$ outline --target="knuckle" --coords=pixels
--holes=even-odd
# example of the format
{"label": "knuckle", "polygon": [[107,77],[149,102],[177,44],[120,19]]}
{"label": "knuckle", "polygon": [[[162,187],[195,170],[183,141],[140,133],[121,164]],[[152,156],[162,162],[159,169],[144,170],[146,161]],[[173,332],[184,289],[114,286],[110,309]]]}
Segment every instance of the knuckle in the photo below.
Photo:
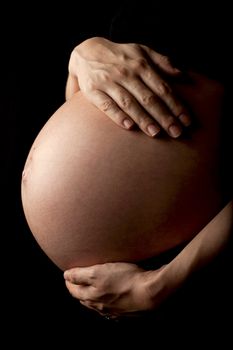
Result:
{"label": "knuckle", "polygon": [[115,73],[121,80],[126,78],[129,77],[130,74],[128,69],[126,67],[122,66],[118,66],[114,69],[116,69],[116,73]]}
{"label": "knuckle", "polygon": [[115,103],[114,101],[110,99],[107,99],[103,101],[100,104],[100,109],[104,112],[108,112],[110,110],[115,108]]}
{"label": "knuckle", "polygon": [[148,62],[146,58],[144,57],[140,57],[136,59],[135,59],[134,63],[134,67],[135,71],[138,71],[139,72],[148,68]]}
{"label": "knuckle", "polygon": [[158,95],[158,96],[162,98],[165,97],[171,93],[171,89],[169,85],[166,82],[162,81],[163,82],[159,82],[156,87],[156,91]]}
{"label": "knuckle", "polygon": [[91,269],[89,272],[89,276],[88,276],[91,281],[94,281],[97,277],[98,275],[98,271],[95,269]]}
{"label": "knuckle", "polygon": [[133,98],[132,98],[129,96],[123,96],[123,94],[120,98],[120,104],[121,108],[123,108],[125,110],[129,110],[133,103]]}
{"label": "knuckle", "polygon": [[142,51],[140,45],[136,43],[132,42],[134,43],[127,44],[127,47],[131,47],[133,51],[134,50],[137,54],[139,54],[137,53]]}
{"label": "knuckle", "polygon": [[147,94],[145,95],[144,95],[140,98],[142,98],[142,104],[147,107],[148,107],[152,106],[155,102],[155,99],[154,94]]}

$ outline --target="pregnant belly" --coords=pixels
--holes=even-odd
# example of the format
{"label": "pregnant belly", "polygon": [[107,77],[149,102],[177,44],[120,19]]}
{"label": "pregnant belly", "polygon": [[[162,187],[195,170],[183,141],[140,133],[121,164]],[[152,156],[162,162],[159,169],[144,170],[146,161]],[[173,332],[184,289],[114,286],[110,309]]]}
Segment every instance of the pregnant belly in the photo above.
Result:
{"label": "pregnant belly", "polygon": [[[203,128],[194,132],[192,137],[181,140],[173,140],[169,138],[151,139],[139,131],[125,131],[118,127],[97,109],[86,101],[83,95],[79,93],[69,101],[65,103],[49,120],[40,132],[32,146],[26,162],[22,183],[22,201],[25,214],[30,230],[43,250],[56,265],[63,270],[73,266],[83,266],[110,261],[136,261],[154,256],[192,238],[214,215],[220,207],[220,195],[217,172],[218,164],[216,153],[218,145],[217,138],[217,122],[209,123],[208,118],[203,116]],[[216,106],[212,107],[216,114]]]}

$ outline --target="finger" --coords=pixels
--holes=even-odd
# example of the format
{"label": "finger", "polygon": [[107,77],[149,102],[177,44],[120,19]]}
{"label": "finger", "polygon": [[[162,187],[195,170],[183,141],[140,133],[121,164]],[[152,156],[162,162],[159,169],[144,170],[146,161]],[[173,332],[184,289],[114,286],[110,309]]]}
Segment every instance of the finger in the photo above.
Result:
{"label": "finger", "polygon": [[99,311],[94,307],[94,306],[92,302],[88,301],[80,300],[80,304],[81,304],[87,308],[91,309],[97,312]]}
{"label": "finger", "polygon": [[126,113],[139,127],[143,132],[152,137],[156,136],[160,132],[160,128],[158,124],[147,112],[138,102],[134,95],[134,90],[132,87],[132,82],[129,82],[128,85],[131,90],[130,92],[121,85],[115,84],[110,88],[107,89],[108,95],[117,103],[118,107]]}
{"label": "finger", "polygon": [[92,295],[91,296],[92,288],[91,286],[77,285],[70,282],[66,280],[65,283],[67,288],[69,292],[73,297],[77,299],[86,301],[91,299]]}
{"label": "finger", "polygon": [[189,126],[191,123],[191,118],[187,109],[181,102],[173,91],[169,84],[167,84],[152,68],[148,68],[141,72],[140,76],[145,85],[153,91],[161,100],[161,105],[165,104],[167,108],[169,108],[171,114],[177,118],[178,118],[181,123],[185,126]]}
{"label": "finger", "polygon": [[177,75],[181,74],[181,70],[174,66],[168,56],[163,55],[146,46],[142,45],[140,45],[150,58],[155,65],[158,66],[161,70],[170,75]]}
{"label": "finger", "polygon": [[108,320],[114,320],[118,319],[120,315],[116,312],[116,310],[109,307],[102,303],[97,303],[90,301],[86,301],[80,300],[80,303],[84,306],[98,313],[103,317],[104,317]]}
{"label": "finger", "polygon": [[[133,128],[134,122],[127,113],[124,112],[110,96],[103,92],[99,90],[96,90],[89,95],[88,96],[89,100],[98,108],[103,112],[112,120],[119,126],[124,128],[125,129],[129,129]],[[111,87],[109,87],[110,91]]]}
{"label": "finger", "polygon": [[[153,117],[156,122],[171,136],[176,138],[180,136],[182,132],[181,122],[178,118],[174,117],[169,109],[159,97],[141,81],[139,79],[135,79],[134,81],[129,83],[127,82],[124,83],[126,88],[133,94],[143,108],[147,111],[149,115]],[[144,121],[145,129],[149,127],[145,125],[147,123]],[[149,120],[148,123],[152,123]]]}
{"label": "finger", "polygon": [[98,302],[90,300],[80,300],[80,303],[84,306],[90,309],[94,310],[99,313],[103,316],[107,313],[109,313],[109,308],[106,307],[104,303],[100,302]]}
{"label": "finger", "polygon": [[93,269],[92,269],[88,267],[85,267],[81,268],[75,268],[68,270],[65,271],[63,276],[65,280],[77,285],[85,285],[87,286],[92,284],[93,282]]}

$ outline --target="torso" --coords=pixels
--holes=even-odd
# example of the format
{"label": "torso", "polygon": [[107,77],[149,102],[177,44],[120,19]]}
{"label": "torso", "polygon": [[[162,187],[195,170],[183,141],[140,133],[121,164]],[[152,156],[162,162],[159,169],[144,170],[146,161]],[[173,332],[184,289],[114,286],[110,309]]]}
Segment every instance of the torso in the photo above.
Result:
{"label": "torso", "polygon": [[47,255],[63,270],[73,266],[83,266],[110,261],[129,261],[134,262],[152,257],[189,240],[201,230],[222,206],[222,198],[219,175],[220,123],[222,108],[222,87],[215,82],[198,77],[195,84],[177,86],[178,93],[188,101],[200,125],[184,138],[176,140],[166,137],[151,139],[140,131],[126,131],[117,126],[103,114],[93,106],[79,93],[61,107],[49,120],[39,134],[32,147],[25,168],[25,175],[22,182],[22,199],[26,217],[33,235]]}

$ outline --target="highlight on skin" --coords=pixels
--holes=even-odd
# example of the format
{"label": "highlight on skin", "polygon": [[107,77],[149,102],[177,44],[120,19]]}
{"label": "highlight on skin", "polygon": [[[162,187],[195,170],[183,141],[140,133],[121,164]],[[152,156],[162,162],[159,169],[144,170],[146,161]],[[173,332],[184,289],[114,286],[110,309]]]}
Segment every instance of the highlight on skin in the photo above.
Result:
{"label": "highlight on skin", "polygon": [[218,171],[219,164],[218,153],[220,145],[219,125],[222,111],[222,100],[223,90],[221,85],[198,74],[193,74],[193,84],[179,84],[175,86],[180,95],[189,101],[200,126],[186,137],[176,140],[166,137],[151,139],[138,130],[128,131],[119,128],[101,112],[87,101],[80,92],[58,109],[41,130],[32,146],[27,159],[22,180],[22,202],[26,218],[32,233],[40,246],[55,264],[63,270],[77,266],[86,266],[109,261],[124,261],[134,262],[154,256],[191,239],[208,223],[221,207],[221,195]]}

